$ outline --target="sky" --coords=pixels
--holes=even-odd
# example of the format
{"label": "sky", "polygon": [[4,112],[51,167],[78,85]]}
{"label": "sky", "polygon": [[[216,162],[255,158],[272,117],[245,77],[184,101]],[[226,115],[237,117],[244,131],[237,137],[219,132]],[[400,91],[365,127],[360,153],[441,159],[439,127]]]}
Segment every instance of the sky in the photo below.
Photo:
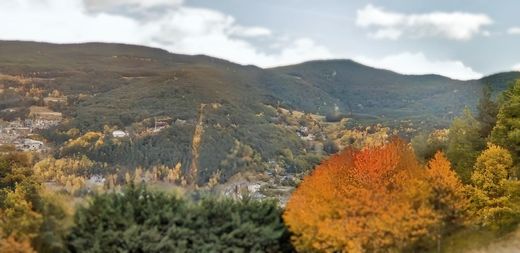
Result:
{"label": "sky", "polygon": [[392,70],[404,74],[439,74],[458,79],[475,79],[501,71],[520,70],[520,20],[518,16],[520,2],[516,0],[435,0],[427,1],[395,0],[391,1],[379,0],[368,1],[352,0],[1,0],[0,5],[0,40],[26,40],[58,43],[111,42],[135,44],[161,48],[174,53],[191,54],[203,54],[228,60],[241,64],[252,64],[262,67],[272,67],[322,59],[351,59],[370,66]]}

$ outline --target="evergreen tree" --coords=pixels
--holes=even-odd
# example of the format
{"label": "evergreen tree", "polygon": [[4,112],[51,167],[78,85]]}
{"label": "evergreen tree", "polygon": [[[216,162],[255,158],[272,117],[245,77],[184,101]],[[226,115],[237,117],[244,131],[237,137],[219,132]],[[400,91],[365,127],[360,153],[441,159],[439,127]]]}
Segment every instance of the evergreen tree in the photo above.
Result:
{"label": "evergreen tree", "polygon": [[509,89],[504,92],[500,105],[500,109],[497,118],[497,122],[491,134],[491,141],[496,144],[509,149],[515,162],[518,162],[518,158],[520,157],[520,80],[514,83]]}
{"label": "evergreen tree", "polygon": [[149,191],[142,185],[137,187],[132,184],[121,193],[114,193],[94,196],[91,204],[87,207],[80,207],[75,214],[75,224],[68,237],[68,247],[71,252],[223,252],[291,252],[289,236],[281,217],[281,210],[272,202],[261,202],[248,199],[237,201],[226,199],[204,198],[198,202],[192,202],[185,199],[159,192]]}
{"label": "evergreen tree", "polygon": [[477,120],[480,122],[481,129],[480,133],[482,138],[487,138],[490,134],[492,130],[496,123],[498,111],[498,104],[492,100],[491,95],[492,97],[492,91],[490,86],[486,85],[482,90],[482,95],[477,106],[478,112]]}
{"label": "evergreen tree", "polygon": [[472,115],[471,111],[466,107],[462,116],[455,118],[450,127],[448,137],[448,141],[446,153],[447,156],[452,163],[456,172],[458,173],[463,182],[469,182],[474,162],[481,150],[485,149],[485,140],[481,138],[480,133],[481,129],[480,124]]}

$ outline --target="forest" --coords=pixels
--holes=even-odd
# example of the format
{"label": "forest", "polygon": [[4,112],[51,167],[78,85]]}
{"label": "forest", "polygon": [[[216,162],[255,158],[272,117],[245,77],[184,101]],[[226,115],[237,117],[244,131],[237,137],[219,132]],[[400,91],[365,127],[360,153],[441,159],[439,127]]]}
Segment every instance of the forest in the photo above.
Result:
{"label": "forest", "polygon": [[[478,102],[476,115],[468,108],[444,131],[437,130],[417,135],[409,142],[402,137],[389,135],[381,141],[373,141],[336,150],[304,175],[284,206],[273,199],[257,199],[243,191],[237,199],[223,195],[216,190],[220,177],[212,176],[206,185],[193,183],[181,168],[181,164],[138,169],[117,174],[122,169],[109,166],[111,157],[103,157],[106,134],[93,132],[83,135],[72,133],[80,139],[68,141],[59,151],[58,157],[43,158],[35,152],[4,152],[0,159],[0,247],[5,253],[14,252],[457,252],[486,245],[515,231],[520,221],[520,125],[520,81],[515,81],[495,100],[490,88],[484,88]],[[98,189],[84,188],[86,175],[96,175],[101,172],[109,176]],[[236,144],[235,153],[246,152],[251,158],[253,150]],[[157,182],[171,182],[184,187],[163,188]],[[50,182],[61,182],[62,187]]]}

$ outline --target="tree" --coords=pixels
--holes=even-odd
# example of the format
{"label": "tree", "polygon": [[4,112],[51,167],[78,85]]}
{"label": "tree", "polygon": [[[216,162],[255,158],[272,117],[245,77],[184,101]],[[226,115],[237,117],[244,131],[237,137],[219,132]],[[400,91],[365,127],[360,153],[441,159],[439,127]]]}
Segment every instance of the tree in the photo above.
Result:
{"label": "tree", "polygon": [[428,163],[426,174],[431,190],[430,201],[434,210],[438,215],[441,221],[438,225],[437,238],[437,252],[440,252],[442,235],[445,233],[455,229],[465,223],[465,218],[467,210],[469,206],[469,201],[466,195],[464,186],[456,173],[452,170],[451,165],[443,153],[439,151],[434,156]]}
{"label": "tree", "polygon": [[36,251],[32,248],[30,243],[28,240],[20,241],[11,236],[1,239],[2,238],[0,235],[0,251],[1,249],[3,253],[36,253]]}
{"label": "tree", "polygon": [[281,212],[274,202],[266,201],[261,202],[248,199],[238,201],[227,199],[217,199],[213,197],[204,197],[201,201],[193,202],[174,195],[147,190],[144,184],[137,186],[131,184],[120,193],[113,193],[94,196],[91,203],[88,207],[80,207],[77,211],[74,218],[75,222],[67,239],[70,252],[231,252],[291,252],[288,232],[281,217]]}
{"label": "tree", "polygon": [[63,201],[59,200],[57,193],[52,195],[46,193],[41,186],[41,182],[31,173],[32,159],[31,155],[20,153],[14,153],[0,158],[0,246],[1,252],[59,252],[64,252],[62,241],[65,229],[64,220],[68,217],[63,208]]}
{"label": "tree", "polygon": [[517,161],[520,156],[520,84],[520,80],[518,80],[507,90],[503,94],[500,104],[499,112],[497,118],[497,122],[491,134],[491,141],[496,144],[508,149],[512,155],[514,160]]}
{"label": "tree", "polygon": [[491,144],[478,158],[471,178],[472,184],[470,187],[472,210],[476,220],[480,224],[491,227],[500,227],[514,224],[520,216],[520,207],[515,192],[518,192],[519,186],[518,181],[508,179],[512,173],[513,163],[511,155],[506,149]]}
{"label": "tree", "polygon": [[409,146],[401,141],[395,140],[385,146],[366,148],[362,150],[347,149],[325,161],[315,169],[311,175],[307,176],[293,194],[287,204],[284,219],[293,234],[293,243],[297,250],[304,252],[377,252],[398,251],[409,247],[419,240],[430,235],[438,220],[438,216],[432,208],[429,200],[430,188],[426,180],[425,171],[417,161],[413,152]]}
{"label": "tree", "polygon": [[4,234],[23,240],[31,240],[36,237],[43,218],[41,214],[33,210],[33,205],[28,198],[28,194],[30,194],[25,187],[17,186],[14,191],[8,191],[3,206],[4,208],[0,210],[0,228]]}
{"label": "tree", "polygon": [[466,107],[462,116],[455,118],[450,127],[448,137],[448,141],[446,153],[447,156],[452,163],[456,171],[464,183],[470,181],[472,169],[476,159],[481,150],[485,149],[485,140],[480,137],[480,124],[472,115],[471,111]]}
{"label": "tree", "polygon": [[449,131],[446,129],[439,129],[441,130],[436,130],[428,134],[424,133],[421,133],[413,137],[410,142],[413,148],[416,155],[421,162],[427,161],[434,157],[435,154],[439,151],[445,151],[447,144],[447,135]]}
{"label": "tree", "polygon": [[460,219],[464,217],[467,209],[469,205],[469,201],[466,196],[464,186],[456,173],[452,170],[451,165],[444,154],[439,150],[429,162],[427,168],[427,180],[432,188],[432,192],[430,197],[434,208],[443,218],[444,222],[451,224],[462,224],[464,221]]}
{"label": "tree", "polygon": [[477,107],[478,111],[477,120],[479,121],[481,129],[480,134],[482,138],[487,138],[490,134],[492,130],[496,123],[497,119],[498,109],[499,111],[498,104],[494,101],[493,101],[491,97],[492,93],[491,86],[487,85],[482,88],[482,95],[480,99],[479,98],[479,103]]}

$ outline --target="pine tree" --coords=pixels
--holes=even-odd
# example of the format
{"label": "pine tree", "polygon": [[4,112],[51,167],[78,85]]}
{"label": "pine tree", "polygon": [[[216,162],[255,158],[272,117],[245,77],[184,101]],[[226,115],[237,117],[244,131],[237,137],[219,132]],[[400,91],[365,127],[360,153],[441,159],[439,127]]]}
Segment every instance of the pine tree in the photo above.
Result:
{"label": "pine tree", "polygon": [[478,155],[485,147],[485,140],[480,137],[480,124],[472,115],[471,111],[466,107],[462,116],[455,118],[450,127],[448,137],[448,141],[446,153],[447,156],[452,163],[456,172],[457,172],[463,182],[469,182],[475,161]]}
{"label": "pine tree", "polygon": [[490,134],[497,121],[498,108],[498,104],[494,101],[493,101],[491,97],[492,93],[491,86],[487,85],[482,88],[482,95],[480,99],[479,98],[479,103],[477,107],[478,111],[477,120],[479,121],[481,129],[480,134],[482,138],[487,138]]}
{"label": "pine tree", "polygon": [[518,162],[520,155],[520,80],[514,83],[509,89],[504,92],[501,102],[496,124],[491,134],[491,141],[496,144],[506,148],[510,151],[515,162]]}

